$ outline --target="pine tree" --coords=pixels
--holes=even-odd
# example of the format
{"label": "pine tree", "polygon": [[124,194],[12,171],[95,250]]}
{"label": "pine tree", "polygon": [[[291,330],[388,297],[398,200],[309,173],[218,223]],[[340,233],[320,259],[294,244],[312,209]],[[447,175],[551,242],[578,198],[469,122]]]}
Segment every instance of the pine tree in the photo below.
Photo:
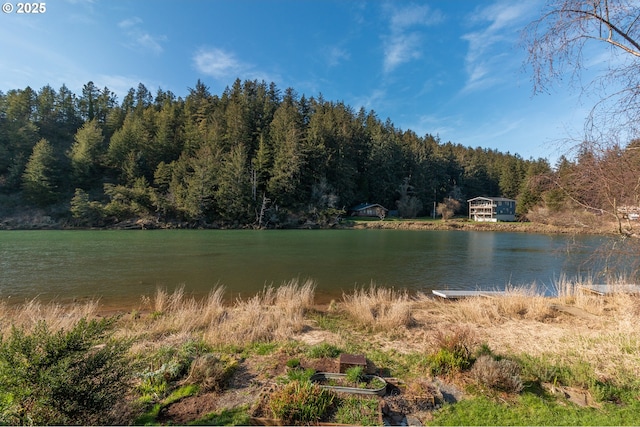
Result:
{"label": "pine tree", "polygon": [[300,202],[299,197],[302,171],[305,160],[302,148],[303,131],[300,115],[293,101],[289,102],[285,100],[276,111],[270,127],[270,138],[273,147],[272,152],[273,165],[271,169],[271,176],[267,185],[267,191],[274,203],[280,203],[286,206],[291,207]]}
{"label": "pine tree", "polygon": [[45,139],[41,139],[34,147],[31,155],[27,163],[23,177],[23,189],[27,198],[32,202],[40,206],[46,206],[52,203],[56,199],[55,160],[53,149],[50,143]]}
{"label": "pine tree", "polygon": [[248,158],[246,149],[244,144],[237,144],[223,160],[217,178],[216,204],[223,219],[229,221],[237,221],[240,223],[246,223],[249,219],[249,207],[251,203],[251,192],[249,171],[247,167]]}
{"label": "pine tree", "polygon": [[92,179],[97,180],[95,174],[98,170],[98,166],[100,163],[103,147],[104,137],[96,119],[85,123],[76,133],[69,155],[71,161],[73,177],[78,187],[85,188],[90,184]]}

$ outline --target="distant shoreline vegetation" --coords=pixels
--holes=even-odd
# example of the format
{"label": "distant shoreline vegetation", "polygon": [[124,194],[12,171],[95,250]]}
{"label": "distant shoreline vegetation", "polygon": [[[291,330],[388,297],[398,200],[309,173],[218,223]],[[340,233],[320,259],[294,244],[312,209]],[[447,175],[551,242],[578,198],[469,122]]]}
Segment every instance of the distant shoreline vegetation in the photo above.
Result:
{"label": "distant shoreline vegetation", "polygon": [[[302,230],[317,229],[378,229],[424,231],[447,230],[470,231],[532,233],[545,234],[577,234],[612,235],[614,227],[610,224],[599,227],[571,226],[529,222],[477,222],[463,218],[455,218],[448,220],[425,218],[405,219],[397,218],[381,220],[376,218],[346,217],[329,224],[321,224],[310,221],[281,225],[277,228],[273,227],[268,229],[298,229]],[[6,230],[136,230],[215,229],[247,229],[256,228],[251,225],[222,226],[218,224],[195,224],[184,222],[175,222],[163,223],[156,220],[146,218],[133,218],[117,223],[98,227],[94,226],[77,226],[62,222],[55,221],[50,217],[42,214],[41,210],[35,210],[18,218],[0,219],[0,231]]]}
{"label": "distant shoreline vegetation", "polygon": [[58,91],[48,85],[37,91],[29,87],[0,93],[0,223],[5,227],[29,228],[34,224],[65,227],[111,227],[128,223],[171,224],[193,228],[288,228],[307,223],[330,226],[351,207],[364,202],[378,203],[406,218],[432,215],[435,205],[449,199],[462,201],[459,214],[464,215],[467,199],[481,195],[497,195],[517,199],[520,215],[542,199],[542,187],[528,185],[536,175],[552,173],[546,159],[526,160],[513,154],[441,141],[438,135],[418,135],[413,131],[396,128],[390,119],[382,121],[374,111],[356,110],[343,103],[298,94],[291,88],[282,91],[272,83],[237,80],[221,94],[214,94],[199,80],[184,99],[160,88],[154,96],[142,83],[119,101],[111,90],[87,83],[80,94],[73,94],[64,84]]}

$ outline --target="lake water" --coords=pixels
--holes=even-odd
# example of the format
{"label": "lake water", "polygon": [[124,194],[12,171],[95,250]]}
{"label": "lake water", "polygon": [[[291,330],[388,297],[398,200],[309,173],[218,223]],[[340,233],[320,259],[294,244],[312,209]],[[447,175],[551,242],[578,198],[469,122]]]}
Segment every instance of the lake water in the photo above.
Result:
{"label": "lake water", "polygon": [[594,274],[598,270],[589,259],[603,238],[592,236],[571,237],[552,235],[488,232],[374,230],[288,230],[266,231],[234,230],[158,230],[150,231],[0,231],[0,300],[19,303],[37,297],[42,301],[98,298],[107,306],[135,306],[143,295],[152,295],[158,287],[171,290],[183,284],[188,295],[205,296],[215,285],[225,285],[228,298],[245,297],[263,289],[265,285],[277,285],[295,278],[312,279],[316,282],[316,301],[323,302],[342,297],[342,293],[371,284],[431,293],[431,289],[502,289],[506,286],[529,286],[533,283],[552,294],[554,281],[563,274],[572,277]]}

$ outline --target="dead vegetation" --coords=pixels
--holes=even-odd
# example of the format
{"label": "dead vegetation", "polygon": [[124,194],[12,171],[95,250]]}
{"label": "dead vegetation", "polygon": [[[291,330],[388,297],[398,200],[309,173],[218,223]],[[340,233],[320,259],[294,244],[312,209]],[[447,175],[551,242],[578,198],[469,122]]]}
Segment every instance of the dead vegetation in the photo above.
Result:
{"label": "dead vegetation", "polygon": [[[262,343],[273,343],[279,350],[271,357],[254,356],[243,360],[237,372],[253,372],[247,379],[254,394],[259,390],[258,383],[268,383],[273,376],[285,370],[285,361],[302,348],[325,345],[399,357],[432,354],[436,348],[470,356],[482,346],[491,349],[495,354],[541,358],[556,366],[586,365],[603,381],[622,381],[623,377],[640,377],[640,327],[640,296],[621,293],[600,296],[584,292],[581,288],[584,284],[563,277],[556,284],[557,297],[537,295],[534,288],[509,288],[505,297],[477,297],[453,301],[437,299],[425,294],[410,295],[406,292],[372,285],[344,295],[342,299],[319,311],[314,302],[315,283],[293,280],[278,287],[267,287],[253,297],[224,302],[224,288],[216,286],[206,298],[199,300],[186,296],[182,287],[170,292],[159,288],[155,295],[142,297],[138,310],[120,313],[115,336],[133,341],[132,354],[147,354],[163,348],[177,348],[195,340],[214,348],[229,347],[245,348]],[[0,303],[0,335],[6,336],[13,325],[30,328],[45,320],[51,330],[68,329],[80,319],[102,316],[99,301],[71,305],[45,304],[34,300],[17,307]],[[470,375],[471,379],[499,390],[503,387],[514,393],[523,387],[514,363],[482,356]],[[212,356],[200,355],[194,361],[190,375],[191,380],[212,375]],[[429,375],[429,370],[418,362],[407,375],[411,382]],[[250,386],[230,379],[239,400],[239,389]],[[384,366],[382,362],[376,361],[377,368],[400,369],[396,366]],[[235,401],[227,391],[227,404],[233,406]],[[625,280],[619,279],[611,282],[612,289]],[[215,386],[205,385],[204,390],[220,391]],[[246,394],[241,403],[248,403]]]}

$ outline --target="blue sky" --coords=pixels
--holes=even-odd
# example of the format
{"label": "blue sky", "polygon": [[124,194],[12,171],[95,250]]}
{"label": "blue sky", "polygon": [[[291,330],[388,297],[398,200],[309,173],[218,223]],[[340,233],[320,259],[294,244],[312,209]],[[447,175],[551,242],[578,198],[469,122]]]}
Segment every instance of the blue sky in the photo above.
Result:
{"label": "blue sky", "polygon": [[128,89],[142,82],[153,94],[159,87],[184,97],[200,78],[214,94],[219,94],[237,78],[273,81],[282,91],[291,86],[301,95],[318,96],[375,111],[382,120],[389,118],[398,128],[439,135],[440,140],[520,154],[524,158],[546,157],[553,163],[564,152],[563,139],[579,137],[588,108],[575,93],[559,88],[547,94],[533,96],[530,75],[523,67],[525,53],[520,44],[520,30],[539,15],[540,0],[437,1],[211,0],[47,0],[43,15],[0,14],[0,89],[4,91],[29,86],[37,90],[48,83],[57,90],[64,83],[77,94],[88,80],[117,93],[119,102]]}

